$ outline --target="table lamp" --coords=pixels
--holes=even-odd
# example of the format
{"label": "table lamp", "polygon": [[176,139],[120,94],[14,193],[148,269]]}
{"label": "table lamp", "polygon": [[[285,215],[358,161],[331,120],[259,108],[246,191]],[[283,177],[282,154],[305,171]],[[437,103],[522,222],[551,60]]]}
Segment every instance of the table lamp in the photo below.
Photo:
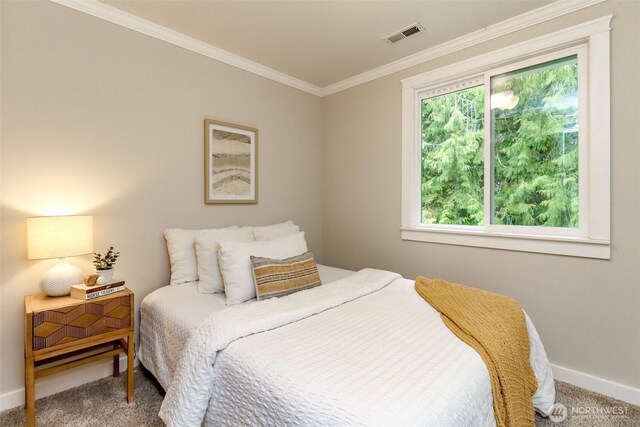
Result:
{"label": "table lamp", "polygon": [[80,269],[66,262],[62,258],[86,254],[93,252],[93,216],[53,216],[51,217],[41,217],[27,218],[27,237],[28,259],[38,259],[61,258],[61,260],[44,274],[40,281],[40,289],[49,296],[61,296],[69,294],[71,285],[83,283],[83,275]]}

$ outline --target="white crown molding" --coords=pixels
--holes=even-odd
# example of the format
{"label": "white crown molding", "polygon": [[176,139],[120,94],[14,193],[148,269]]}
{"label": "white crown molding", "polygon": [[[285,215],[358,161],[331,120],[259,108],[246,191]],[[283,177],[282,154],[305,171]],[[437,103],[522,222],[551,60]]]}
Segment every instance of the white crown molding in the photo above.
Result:
{"label": "white crown molding", "polygon": [[50,1],[141,33],[205,56],[317,96],[326,96],[411,67],[434,59],[532,26],[600,3],[606,0],[560,0],[489,26],[409,56],[321,88],[317,86],[196,39],[95,0],[50,0]]}
{"label": "white crown molding", "polygon": [[398,60],[324,87],[321,91],[321,96],[327,96],[347,89],[411,67],[461,50],[532,26],[597,4],[606,0],[559,0],[557,1],[467,34]]}
{"label": "white crown molding", "polygon": [[233,66],[252,73],[317,96],[321,96],[321,88],[312,84],[245,58],[165,27],[95,0],[50,0],[50,1],[93,16],[152,37]]}
{"label": "white crown molding", "polygon": [[520,60],[534,52],[540,53],[547,49],[554,49],[567,43],[574,44],[578,40],[587,38],[599,33],[610,31],[613,15],[607,15],[596,19],[565,28],[495,50],[467,59],[416,75],[405,78],[401,80],[403,87],[410,87],[441,79],[448,80],[453,80],[465,75],[483,72],[486,67]]}

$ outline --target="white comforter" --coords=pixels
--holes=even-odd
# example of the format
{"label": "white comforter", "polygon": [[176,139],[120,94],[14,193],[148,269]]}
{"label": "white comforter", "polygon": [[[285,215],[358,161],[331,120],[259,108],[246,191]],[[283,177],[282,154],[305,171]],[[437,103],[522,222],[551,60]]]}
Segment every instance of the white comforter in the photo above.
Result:
{"label": "white comforter", "polygon": [[[490,380],[484,363],[476,352],[453,335],[442,322],[438,313],[415,292],[412,281],[402,279],[396,273],[367,269],[345,279],[282,298],[231,307],[211,315],[191,336],[162,405],[160,416],[170,426],[229,425],[404,425],[475,426],[494,425]],[[555,399],[549,365],[535,329],[526,319],[532,345],[531,361],[540,385],[533,404],[542,412],[547,412]]]}

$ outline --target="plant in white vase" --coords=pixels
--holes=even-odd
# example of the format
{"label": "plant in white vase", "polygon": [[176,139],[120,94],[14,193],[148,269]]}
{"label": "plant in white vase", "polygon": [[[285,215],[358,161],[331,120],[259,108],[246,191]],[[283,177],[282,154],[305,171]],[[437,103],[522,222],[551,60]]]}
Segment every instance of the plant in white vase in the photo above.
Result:
{"label": "plant in white vase", "polygon": [[96,273],[103,277],[105,282],[111,282],[113,275],[114,266],[118,257],[119,257],[120,253],[115,251],[113,246],[110,246],[104,255],[100,253],[94,253],[94,258],[93,263],[96,269]]}

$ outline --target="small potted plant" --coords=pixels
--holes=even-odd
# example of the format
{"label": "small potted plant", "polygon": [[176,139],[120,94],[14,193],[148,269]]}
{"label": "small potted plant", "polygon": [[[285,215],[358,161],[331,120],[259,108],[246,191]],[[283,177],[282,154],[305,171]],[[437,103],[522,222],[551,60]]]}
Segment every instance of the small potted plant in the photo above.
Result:
{"label": "small potted plant", "polygon": [[94,258],[93,263],[95,267],[97,274],[104,278],[105,282],[111,282],[113,275],[113,268],[121,252],[115,252],[112,245],[103,256],[101,253],[94,253]]}

